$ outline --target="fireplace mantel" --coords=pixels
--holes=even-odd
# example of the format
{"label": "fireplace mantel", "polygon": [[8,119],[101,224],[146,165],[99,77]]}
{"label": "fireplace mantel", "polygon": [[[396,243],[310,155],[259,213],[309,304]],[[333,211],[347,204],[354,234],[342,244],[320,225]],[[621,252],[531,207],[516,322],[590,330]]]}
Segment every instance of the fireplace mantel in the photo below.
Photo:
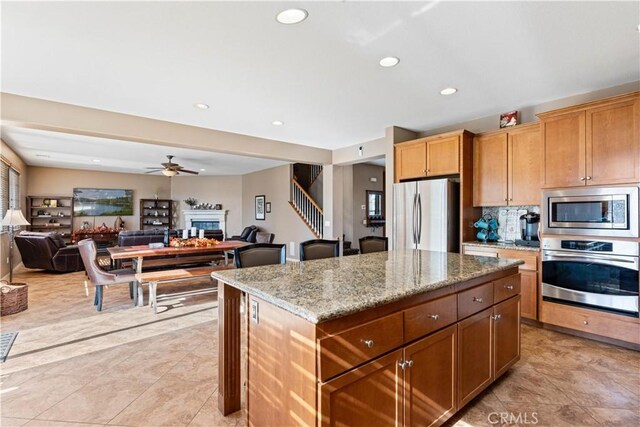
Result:
{"label": "fireplace mantel", "polygon": [[226,237],[226,220],[227,210],[212,210],[196,209],[194,210],[182,210],[183,224],[185,229],[188,229],[192,227],[192,221],[219,221],[219,229],[222,230]]}

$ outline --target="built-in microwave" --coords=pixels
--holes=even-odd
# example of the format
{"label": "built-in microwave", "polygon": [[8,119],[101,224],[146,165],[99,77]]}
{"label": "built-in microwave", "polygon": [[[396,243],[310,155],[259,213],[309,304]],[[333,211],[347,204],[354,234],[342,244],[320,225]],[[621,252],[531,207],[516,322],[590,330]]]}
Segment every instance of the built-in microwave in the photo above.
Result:
{"label": "built-in microwave", "polygon": [[639,238],[639,186],[610,186],[608,187],[590,187],[548,190],[543,191],[543,201],[541,232],[546,235],[576,235],[622,237]]}

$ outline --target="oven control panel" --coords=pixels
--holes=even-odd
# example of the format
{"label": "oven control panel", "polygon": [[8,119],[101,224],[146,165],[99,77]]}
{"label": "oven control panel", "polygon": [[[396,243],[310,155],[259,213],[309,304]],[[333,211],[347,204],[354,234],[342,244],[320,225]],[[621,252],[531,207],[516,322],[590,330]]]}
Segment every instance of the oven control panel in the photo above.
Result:
{"label": "oven control panel", "polygon": [[574,240],[561,240],[561,248],[564,249],[584,251],[597,252],[613,252],[613,244],[610,242],[596,241]]}

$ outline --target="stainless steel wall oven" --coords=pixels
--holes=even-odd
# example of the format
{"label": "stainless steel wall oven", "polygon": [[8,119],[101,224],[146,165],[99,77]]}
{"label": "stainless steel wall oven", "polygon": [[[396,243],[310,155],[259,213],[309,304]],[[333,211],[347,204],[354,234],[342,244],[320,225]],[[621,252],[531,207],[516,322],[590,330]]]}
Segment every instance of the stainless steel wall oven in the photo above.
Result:
{"label": "stainless steel wall oven", "polygon": [[639,243],[630,241],[544,238],[542,244],[542,292],[543,300],[585,307],[638,317],[639,295]]}

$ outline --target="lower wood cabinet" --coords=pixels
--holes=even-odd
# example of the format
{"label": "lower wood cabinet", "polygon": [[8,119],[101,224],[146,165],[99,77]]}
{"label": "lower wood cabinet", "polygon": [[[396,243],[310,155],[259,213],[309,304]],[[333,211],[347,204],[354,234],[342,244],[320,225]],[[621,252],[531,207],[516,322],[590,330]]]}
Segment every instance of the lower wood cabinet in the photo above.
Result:
{"label": "lower wood cabinet", "polygon": [[492,363],[493,354],[492,339],[492,322],[493,308],[489,308],[458,323],[458,343],[459,347],[458,362],[458,406],[462,407],[476,396],[490,384],[493,378]]}
{"label": "lower wood cabinet", "polygon": [[326,383],[320,385],[320,409],[323,426],[397,426],[402,424],[402,370],[399,363],[403,358],[403,350],[398,350],[350,371]]}
{"label": "lower wood cabinet", "polygon": [[404,392],[405,408],[405,425],[411,425],[430,426],[439,425],[456,412],[457,405],[456,398],[457,393],[456,388],[457,327],[454,325],[425,338],[405,348],[404,354],[405,372]]}
{"label": "lower wood cabinet", "polygon": [[[520,359],[520,295],[515,295],[438,331],[347,372],[319,385],[321,414],[320,424],[324,426],[439,426],[482,391]],[[469,289],[478,292],[492,284],[515,283],[518,290],[518,274]],[[448,301],[446,296],[439,301]]]}

